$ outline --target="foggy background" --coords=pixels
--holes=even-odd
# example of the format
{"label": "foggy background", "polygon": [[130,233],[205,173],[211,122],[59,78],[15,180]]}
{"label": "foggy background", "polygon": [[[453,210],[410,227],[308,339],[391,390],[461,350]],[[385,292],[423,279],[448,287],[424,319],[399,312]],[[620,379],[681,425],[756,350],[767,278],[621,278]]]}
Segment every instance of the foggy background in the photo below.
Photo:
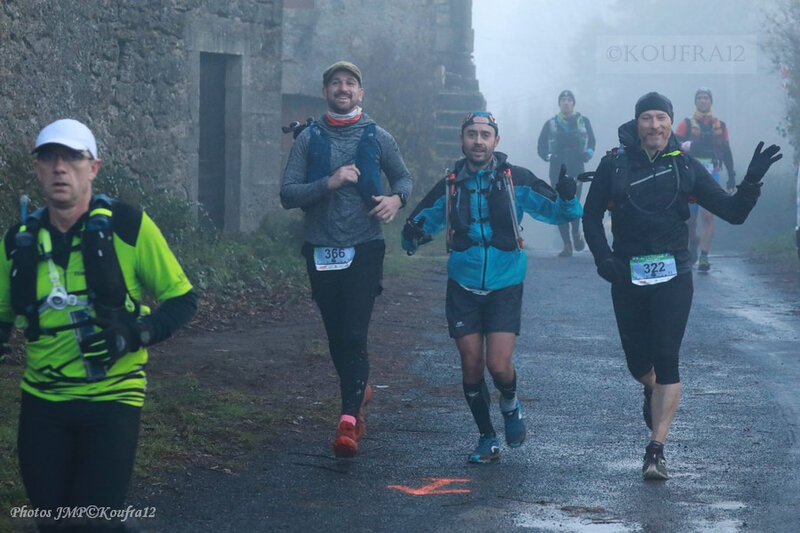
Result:
{"label": "foggy background", "polygon": [[[617,145],[617,126],[633,118],[635,101],[648,91],[657,91],[672,99],[675,118],[673,127],[694,113],[694,93],[700,87],[709,87],[713,94],[712,112],[728,125],[738,184],[743,177],[755,146],[760,140],[781,145],[785,155],[769,172],[761,200],[743,227],[732,227],[718,219],[711,253],[752,244],[758,238],[786,234],[795,228],[795,174],[792,149],[777,129],[785,116],[786,98],[778,70],[763,47],[767,29],[763,12],[775,4],[770,1],[717,0],[705,1],[677,0],[667,3],[648,0],[473,0],[474,55],[480,87],[499,124],[501,140],[498,150],[508,153],[512,162],[529,168],[539,177],[548,182],[548,166],[536,153],[537,138],[545,121],[558,113],[557,96],[562,89],[571,89],[576,97],[576,110],[590,119],[597,141],[595,155],[586,168],[593,171],[606,151]],[[617,38],[620,44],[665,43],[679,46],[711,42],[734,43],[732,61],[709,61],[693,61],[664,67],[641,60],[641,48],[635,49],[641,61],[609,63],[609,36]],[[557,229],[525,218],[526,245],[536,248],[562,249]],[[721,171],[721,184],[727,182],[727,172]],[[589,189],[585,183],[582,200]],[[616,67],[624,72],[609,72]],[[704,72],[687,73],[691,69]]]}

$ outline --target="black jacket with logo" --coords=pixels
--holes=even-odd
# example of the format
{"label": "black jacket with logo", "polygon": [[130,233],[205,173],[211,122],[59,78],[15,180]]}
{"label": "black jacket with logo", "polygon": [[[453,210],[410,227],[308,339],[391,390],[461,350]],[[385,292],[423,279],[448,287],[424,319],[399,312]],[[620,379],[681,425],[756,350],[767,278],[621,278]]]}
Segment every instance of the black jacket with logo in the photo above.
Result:
{"label": "black jacket with logo", "polygon": [[732,196],[722,189],[698,161],[680,151],[676,137],[672,135],[665,149],[652,160],[640,147],[637,124],[634,120],[619,126],[620,148],[612,151],[601,160],[584,205],[583,225],[586,241],[598,265],[613,252],[608,244],[602,222],[606,209],[611,213],[614,255],[627,262],[631,257],[669,252],[674,255],[679,273],[691,271],[691,264],[688,249],[688,230],[685,222],[689,216],[688,203],[695,202],[715,215],[732,224],[743,224],[760,195],[760,186],[743,182]]}

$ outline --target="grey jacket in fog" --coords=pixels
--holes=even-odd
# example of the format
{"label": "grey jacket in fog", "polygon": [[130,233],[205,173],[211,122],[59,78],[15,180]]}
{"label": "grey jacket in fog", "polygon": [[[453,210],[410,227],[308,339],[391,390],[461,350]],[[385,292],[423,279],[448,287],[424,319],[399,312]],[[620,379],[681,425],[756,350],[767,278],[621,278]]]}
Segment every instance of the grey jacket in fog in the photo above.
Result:
{"label": "grey jacket in fog", "polygon": [[[282,206],[287,209],[299,207],[305,211],[305,241],[316,246],[354,246],[365,242],[384,238],[381,222],[369,215],[369,211],[354,185],[349,183],[335,190],[328,190],[329,176],[309,183],[307,174],[308,166],[308,151],[311,132],[307,127],[295,140],[284,173],[280,196]],[[354,163],[356,150],[363,133],[363,128],[374,122],[366,113],[362,113],[361,119],[354,124],[334,127],[327,124],[323,115],[317,123],[331,142],[331,155],[330,168],[332,172],[342,166]],[[390,183],[390,191],[385,194],[403,193],[410,197],[412,186],[412,178],[405,164],[395,140],[388,132],[378,126],[375,132],[379,147],[380,169]]]}

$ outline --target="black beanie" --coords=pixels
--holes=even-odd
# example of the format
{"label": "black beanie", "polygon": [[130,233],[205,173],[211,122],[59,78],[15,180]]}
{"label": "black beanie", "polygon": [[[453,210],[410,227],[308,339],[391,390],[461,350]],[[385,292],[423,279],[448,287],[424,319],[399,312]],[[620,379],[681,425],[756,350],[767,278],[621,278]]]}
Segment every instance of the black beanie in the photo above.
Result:
{"label": "black beanie", "polygon": [[635,118],[638,119],[639,115],[644,112],[650,110],[659,110],[667,113],[671,121],[673,121],[673,107],[671,102],[667,97],[656,92],[651,92],[640,97],[635,106]]}
{"label": "black beanie", "polygon": [[564,98],[568,98],[572,99],[573,103],[575,103],[575,97],[572,91],[567,89],[566,89],[562,91],[561,92],[558,97],[558,101],[560,104],[561,99]]}

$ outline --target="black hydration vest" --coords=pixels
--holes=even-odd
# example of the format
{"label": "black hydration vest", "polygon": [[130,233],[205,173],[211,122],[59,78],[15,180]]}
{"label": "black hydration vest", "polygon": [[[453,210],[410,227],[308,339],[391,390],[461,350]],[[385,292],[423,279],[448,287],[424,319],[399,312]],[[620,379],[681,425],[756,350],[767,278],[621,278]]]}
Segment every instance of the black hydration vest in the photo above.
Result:
{"label": "black hydration vest", "polygon": [[[505,251],[515,251],[522,248],[518,232],[519,228],[513,202],[514,192],[510,166],[503,165],[495,170],[495,177],[492,181],[489,189],[479,190],[471,189],[466,186],[466,180],[459,182],[455,180],[461,168],[457,166],[453,175],[446,180],[449,206],[449,221],[452,234],[450,249],[457,251],[463,251],[473,246],[483,246],[484,243],[475,242],[468,235],[469,226],[474,222],[484,223],[488,222],[492,229],[492,238],[486,245]],[[471,198],[476,194],[483,195],[486,201],[478,204],[487,206],[488,212],[479,212],[480,219],[473,218]]]}
{"label": "black hydration vest", "polygon": [[[103,194],[93,196],[90,204],[89,215],[80,238],[87,290],[71,294],[85,297],[86,301],[93,307],[98,318],[109,318],[115,313],[139,313],[139,304],[129,295],[113,242],[112,218],[115,201]],[[29,215],[21,224],[16,234],[7,234],[5,242],[7,256],[11,258],[12,264],[10,286],[11,306],[15,313],[26,318],[25,336],[30,341],[36,341],[42,334],[54,335],[60,331],[83,327],[86,323],[72,323],[50,328],[41,328],[39,324],[39,314],[45,299],[39,299],[37,293],[39,263],[52,259],[52,249],[44,250],[40,242],[39,234],[45,209],[41,208]]]}
{"label": "black hydration vest", "polygon": [[676,189],[671,200],[657,209],[651,210],[641,207],[630,195],[631,186],[640,180],[649,179],[646,174],[632,176],[629,156],[626,150],[620,147],[610,151],[613,171],[612,182],[612,193],[608,208],[616,217],[625,217],[635,213],[650,216],[658,216],[671,210],[676,210],[683,219],[688,219],[689,214],[687,201],[694,187],[695,177],[687,156],[678,150],[671,152],[668,159],[661,154],[657,160],[659,164],[655,165],[655,174],[668,171],[672,173],[676,181]]}

